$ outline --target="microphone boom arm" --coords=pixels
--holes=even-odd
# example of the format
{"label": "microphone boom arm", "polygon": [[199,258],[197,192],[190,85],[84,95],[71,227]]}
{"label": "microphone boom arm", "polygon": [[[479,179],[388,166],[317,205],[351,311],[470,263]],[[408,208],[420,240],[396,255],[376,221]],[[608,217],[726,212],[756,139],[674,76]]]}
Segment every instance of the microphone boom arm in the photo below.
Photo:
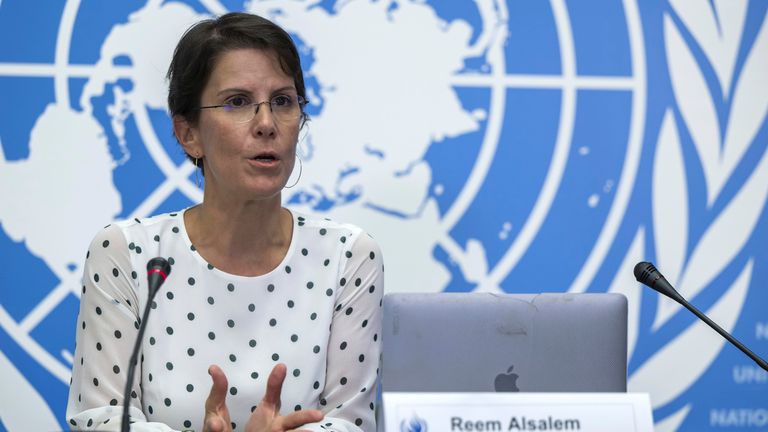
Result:
{"label": "microphone boom arm", "polygon": [[750,350],[729,333],[692,305],[679,294],[656,268],[654,265],[648,262],[639,262],[634,269],[634,274],[637,281],[653,289],[683,306],[708,325],[723,337],[730,342],[745,354],[764,370],[768,372],[768,363]]}

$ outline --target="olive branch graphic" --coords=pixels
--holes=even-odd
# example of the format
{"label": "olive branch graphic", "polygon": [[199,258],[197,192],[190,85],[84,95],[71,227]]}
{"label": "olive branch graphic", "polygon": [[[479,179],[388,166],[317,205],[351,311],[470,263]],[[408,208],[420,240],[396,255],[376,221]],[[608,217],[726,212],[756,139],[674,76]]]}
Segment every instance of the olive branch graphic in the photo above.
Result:
{"label": "olive branch graphic", "polygon": [[[717,290],[719,297],[705,312],[728,331],[733,330],[745,300],[752,275],[753,259],[749,257],[725,290],[711,283],[729,267],[748,242],[768,199],[768,150],[756,148],[755,136],[764,124],[768,110],[768,89],[764,83],[768,65],[768,20],[764,17],[754,41],[747,47],[742,39],[747,9],[747,1],[700,3],[670,0],[670,11],[664,15],[664,40],[670,78],[674,94],[674,103],[664,114],[652,163],[651,203],[652,207],[650,226],[640,226],[609,291],[624,293],[630,299],[629,352],[630,358],[639,335],[640,300],[643,295],[654,295],[636,285],[627,286],[626,278],[635,262],[651,258],[682,295],[695,303],[696,296],[706,290]],[[691,318],[691,324],[637,368],[629,378],[629,390],[650,391],[653,408],[665,406],[686,391],[709,367],[725,344],[725,340],[712,335],[706,324]],[[686,314],[676,302],[659,296],[650,332],[654,335],[680,313]],[[677,430],[692,407],[690,402],[656,423],[656,431]],[[706,191],[704,202],[695,202],[690,188],[702,177]],[[721,98],[729,109],[721,122],[715,103]],[[704,229],[692,230],[691,213],[706,222]],[[737,61],[739,51],[747,52],[746,58],[739,69]],[[749,150],[763,151],[754,158],[744,158]],[[701,62],[693,53],[698,51],[705,55]],[[693,145],[686,149],[686,135]],[[707,81],[707,75],[716,77]]]}

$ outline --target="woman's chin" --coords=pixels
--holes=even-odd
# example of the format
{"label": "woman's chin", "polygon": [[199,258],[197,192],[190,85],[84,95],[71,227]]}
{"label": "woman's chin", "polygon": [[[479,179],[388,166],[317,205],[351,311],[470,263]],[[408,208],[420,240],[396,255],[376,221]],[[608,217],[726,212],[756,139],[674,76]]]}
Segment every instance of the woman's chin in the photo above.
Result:
{"label": "woman's chin", "polygon": [[275,182],[264,183],[260,183],[249,188],[248,195],[255,199],[261,199],[263,200],[277,198],[279,199],[282,191],[284,187],[285,183],[284,181],[273,181]]}

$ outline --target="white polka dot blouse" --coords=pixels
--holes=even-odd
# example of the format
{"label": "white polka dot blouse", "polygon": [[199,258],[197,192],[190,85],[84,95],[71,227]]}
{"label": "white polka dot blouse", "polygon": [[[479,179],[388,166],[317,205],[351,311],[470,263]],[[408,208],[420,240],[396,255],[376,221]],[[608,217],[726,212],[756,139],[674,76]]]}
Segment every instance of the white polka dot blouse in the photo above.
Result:
{"label": "white polka dot blouse", "polygon": [[[85,263],[80,308],[77,320],[76,348],[66,417],[73,429],[119,430],[128,364],[144,307],[152,308],[142,343],[138,368],[132,387],[130,407],[133,431],[203,430],[204,404],[212,385],[207,367],[217,363],[227,375],[229,387],[227,401],[234,431],[243,430],[249,415],[264,395],[267,377],[275,364],[284,363],[288,370],[282,393],[281,415],[300,409],[320,409],[326,416],[321,422],[303,427],[315,431],[375,431],[374,413],[380,352],[381,307],[384,284],[382,255],[376,242],[358,227],[292,212],[294,227],[289,250],[281,263],[267,274],[252,278],[224,273],[206,262],[197,252],[186,233],[182,212],[113,224],[100,231],[90,245]],[[151,304],[147,305],[146,261],[157,256],[167,258],[173,270]]]}

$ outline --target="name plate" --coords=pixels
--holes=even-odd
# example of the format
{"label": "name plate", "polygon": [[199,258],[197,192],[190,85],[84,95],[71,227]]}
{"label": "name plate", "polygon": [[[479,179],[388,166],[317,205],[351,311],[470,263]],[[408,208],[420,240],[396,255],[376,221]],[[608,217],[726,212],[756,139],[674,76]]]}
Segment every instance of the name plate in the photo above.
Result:
{"label": "name plate", "polygon": [[530,431],[631,432],[653,432],[652,412],[648,395],[639,393],[401,393],[390,392],[383,393],[385,432],[407,432]]}

